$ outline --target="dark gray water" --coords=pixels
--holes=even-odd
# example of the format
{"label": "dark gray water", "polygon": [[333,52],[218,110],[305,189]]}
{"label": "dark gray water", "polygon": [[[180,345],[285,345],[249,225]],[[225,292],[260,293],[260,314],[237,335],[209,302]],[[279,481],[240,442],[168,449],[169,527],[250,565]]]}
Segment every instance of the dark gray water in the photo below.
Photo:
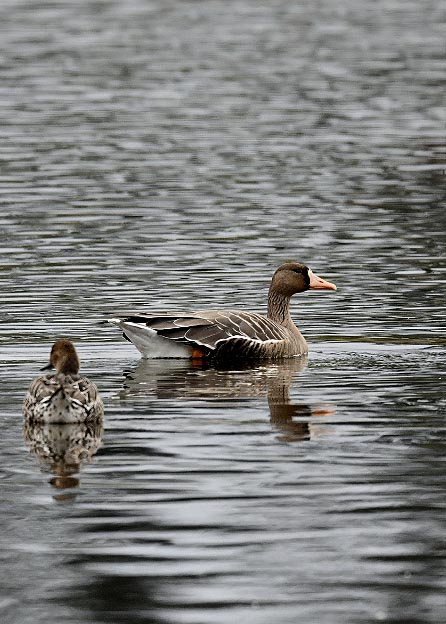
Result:
{"label": "dark gray water", "polygon": [[[446,12],[435,0],[272,2],[208,0],[37,2],[19,0],[0,3],[0,224],[2,235],[0,290],[2,294],[0,464],[0,621],[7,624],[155,623],[184,624],[354,624],[370,622],[436,624],[446,620],[445,325],[446,171],[445,40]],[[291,258],[308,263],[317,273],[338,285],[337,293],[297,295],[292,313],[311,346],[308,360],[233,370],[199,369],[180,361],[144,361],[103,319],[122,308],[238,307],[263,312],[270,275],[281,262]],[[105,403],[105,429],[23,430],[21,404],[28,385],[47,361],[52,341],[64,335],[77,345],[85,373],[98,384]],[[64,446],[70,461],[55,463],[52,452]]]}

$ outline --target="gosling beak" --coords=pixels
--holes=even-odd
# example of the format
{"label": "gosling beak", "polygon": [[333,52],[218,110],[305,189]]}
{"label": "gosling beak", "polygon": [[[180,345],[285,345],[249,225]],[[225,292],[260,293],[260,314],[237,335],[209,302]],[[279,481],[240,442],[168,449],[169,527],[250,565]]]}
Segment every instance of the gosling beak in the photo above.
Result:
{"label": "gosling beak", "polygon": [[50,370],[54,368],[51,362],[49,363],[45,366],[40,369],[41,371]]}
{"label": "gosling beak", "polygon": [[309,287],[310,289],[327,290],[337,290],[336,285],[325,280],[314,274],[310,268],[309,270],[310,283]]}

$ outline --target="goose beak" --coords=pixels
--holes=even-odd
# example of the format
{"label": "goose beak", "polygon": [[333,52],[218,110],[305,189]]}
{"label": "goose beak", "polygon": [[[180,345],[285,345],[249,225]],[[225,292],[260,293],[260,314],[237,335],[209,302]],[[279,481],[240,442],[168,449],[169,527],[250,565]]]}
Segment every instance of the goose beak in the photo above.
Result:
{"label": "goose beak", "polygon": [[309,272],[310,282],[309,289],[328,290],[332,290],[336,291],[337,289],[336,285],[325,280],[314,274],[310,268]]}
{"label": "goose beak", "polygon": [[40,369],[41,371],[50,370],[54,368],[52,364],[50,363]]}

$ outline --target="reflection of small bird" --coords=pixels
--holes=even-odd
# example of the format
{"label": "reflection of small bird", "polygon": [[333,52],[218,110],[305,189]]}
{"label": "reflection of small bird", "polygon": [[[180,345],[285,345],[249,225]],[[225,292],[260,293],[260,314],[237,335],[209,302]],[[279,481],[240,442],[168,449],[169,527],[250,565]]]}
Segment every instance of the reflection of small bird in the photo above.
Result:
{"label": "reflection of small bird", "polygon": [[205,360],[250,360],[286,358],[306,354],[308,350],[306,341],[291,319],[290,312],[290,299],[293,294],[311,289],[318,290],[337,290],[335,285],[320,278],[306,266],[300,263],[290,262],[279,267],[272,278],[268,298],[268,312],[266,316],[248,312],[223,309],[173,313],[164,312],[156,313],[133,312],[110,319],[111,323],[119,326],[124,331],[124,336],[134,343],[143,356],[149,358],[159,358],[180,357]]}
{"label": "reflection of small bird", "polygon": [[81,463],[90,461],[102,443],[103,427],[103,418],[98,418],[90,422],[67,424],[50,424],[40,421],[26,420],[23,430],[24,439],[27,446],[37,457],[43,468],[51,471],[55,476],[52,482],[55,487],[73,487],[77,485],[79,480],[74,475],[79,472]]}
{"label": "reflection of small bird", "polygon": [[32,382],[23,404],[23,411],[26,418],[49,423],[78,423],[92,420],[103,417],[103,405],[95,384],[85,377],[79,376],[79,359],[74,346],[70,340],[58,340],[52,347],[50,359],[50,364],[43,369],[56,368],[56,373],[43,376],[36,379]]}

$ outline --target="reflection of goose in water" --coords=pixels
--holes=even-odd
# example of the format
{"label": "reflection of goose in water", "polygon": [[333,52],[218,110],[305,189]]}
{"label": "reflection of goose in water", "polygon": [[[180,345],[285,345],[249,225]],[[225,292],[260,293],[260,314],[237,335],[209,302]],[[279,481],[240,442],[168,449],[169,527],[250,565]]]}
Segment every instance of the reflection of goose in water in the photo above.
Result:
{"label": "reflection of goose in water", "polygon": [[123,389],[118,396],[123,399],[152,396],[162,399],[192,400],[207,399],[252,399],[266,396],[269,405],[271,423],[285,433],[282,440],[287,441],[311,439],[311,427],[309,422],[313,416],[325,416],[333,413],[333,409],[321,406],[312,406],[305,404],[292,404],[290,396],[290,389],[296,377],[307,366],[307,356],[285,360],[279,363],[266,363],[260,366],[249,365],[241,366],[236,369],[194,366],[183,360],[140,360],[135,368],[124,372],[125,379]]}
{"label": "reflection of goose in water", "polygon": [[73,488],[79,486],[79,478],[75,476],[79,471],[82,463],[90,461],[102,443],[103,427],[103,419],[98,419],[88,423],[54,424],[26,421],[23,430],[25,443],[29,450],[35,454],[43,470],[51,472],[55,475],[50,482],[57,489]]}
{"label": "reflection of goose in water", "polygon": [[283,434],[280,439],[285,442],[311,440],[312,435],[311,418],[321,416],[329,416],[335,411],[330,407],[321,405],[316,407],[305,404],[295,404],[291,402],[290,390],[297,371],[290,370],[290,368],[281,366],[279,375],[276,383],[270,383],[268,386],[267,398],[270,411],[270,419],[272,424],[283,432]]}

